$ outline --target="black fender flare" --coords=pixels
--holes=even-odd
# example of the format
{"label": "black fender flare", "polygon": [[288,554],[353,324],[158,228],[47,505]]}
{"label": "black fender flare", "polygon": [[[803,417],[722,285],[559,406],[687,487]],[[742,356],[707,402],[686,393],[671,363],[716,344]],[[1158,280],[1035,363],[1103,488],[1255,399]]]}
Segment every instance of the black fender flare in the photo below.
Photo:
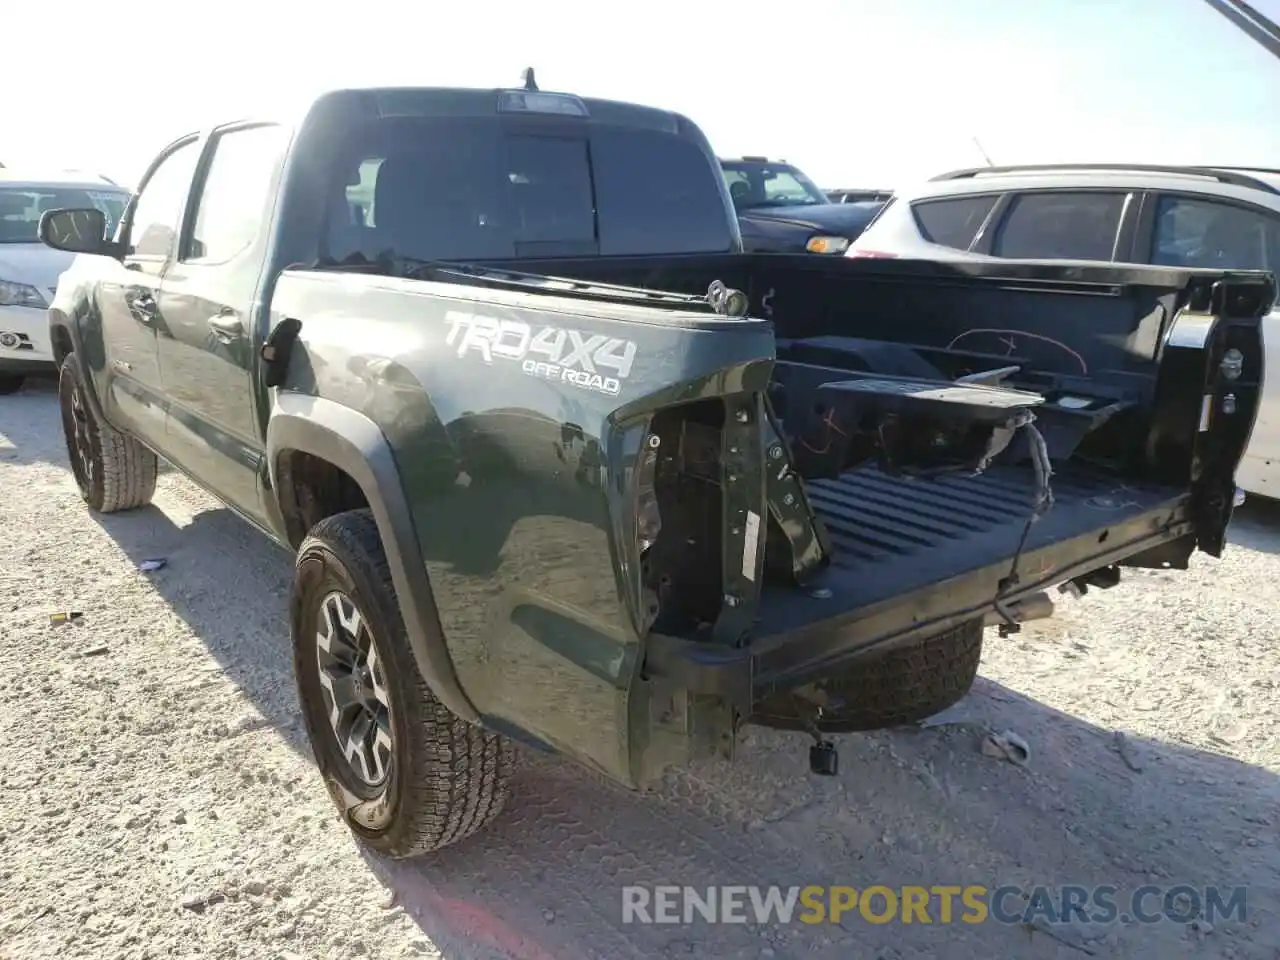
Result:
{"label": "black fender flare", "polygon": [[286,450],[304,452],[324,460],[347,473],[361,489],[376,521],[392,576],[411,650],[423,679],[440,701],[460,719],[479,724],[480,716],[463,691],[450,656],[421,549],[392,449],[379,427],[363,413],[327,399],[281,390],[276,396],[268,422],[266,443],[271,487],[279,497],[278,477],[279,455]]}
{"label": "black fender flare", "polygon": [[[51,347],[56,351],[55,330],[65,331],[72,345],[71,354],[80,374],[82,394],[94,417],[101,423],[111,424],[106,417],[96,385],[86,365],[84,349],[77,324],[60,309],[56,306],[51,306],[48,311],[48,319]],[[56,364],[61,370],[61,360]]]}

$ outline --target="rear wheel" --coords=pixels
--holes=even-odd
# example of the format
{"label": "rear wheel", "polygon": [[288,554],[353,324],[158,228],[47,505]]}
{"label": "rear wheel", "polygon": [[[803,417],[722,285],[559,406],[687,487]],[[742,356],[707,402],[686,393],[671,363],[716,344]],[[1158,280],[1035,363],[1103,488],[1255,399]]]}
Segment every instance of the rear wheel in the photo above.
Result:
{"label": "rear wheel", "polygon": [[25,381],[25,376],[20,374],[0,374],[0,395],[5,395],[14,393],[21,389]]}
{"label": "rear wheel", "polygon": [[91,509],[105,514],[139,507],[150,503],[155,491],[158,463],[155,454],[134,438],[119,432],[96,417],[86,398],[84,386],[74,354],[69,354],[62,363],[59,376],[59,399],[65,438],[72,471],[82,496]]}
{"label": "rear wheel", "polygon": [[455,716],[437,699],[419,673],[410,649],[385,554],[371,512],[363,509],[330,516],[316,525],[300,547],[290,603],[295,672],[303,714],[316,760],[329,792],[354,833],[376,850],[395,859],[428,853],[459,841],[487,824],[499,813],[506,799],[510,745],[503,739]]}
{"label": "rear wheel", "polygon": [[[822,730],[837,732],[865,731],[912,724],[938,713],[960,700],[971,689],[980,664],[984,630],[982,619],[975,619],[944,633],[928,637],[857,662],[819,685],[829,704],[818,724]],[[787,693],[767,699],[752,716],[753,723],[786,729],[803,728],[795,697]]]}

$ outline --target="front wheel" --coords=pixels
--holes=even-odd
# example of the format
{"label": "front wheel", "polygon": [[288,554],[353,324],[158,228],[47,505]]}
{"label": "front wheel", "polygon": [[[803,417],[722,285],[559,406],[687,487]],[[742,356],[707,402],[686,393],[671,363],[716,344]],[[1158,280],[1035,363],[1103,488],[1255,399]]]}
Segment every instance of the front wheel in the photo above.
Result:
{"label": "front wheel", "polygon": [[501,738],[455,716],[436,697],[420,675],[409,645],[385,554],[370,510],[354,510],[328,517],[313,528],[299,549],[291,598],[291,622],[295,673],[303,715],[317,764],[330,793],[353,832],[378,852],[398,859],[428,853],[459,841],[489,823],[505,804],[511,747]]}
{"label": "front wheel", "polygon": [[97,418],[87,400],[83,380],[74,354],[68,354],[61,366],[59,376],[59,399],[62,421],[71,468],[82,497],[92,510],[102,513],[110,513],[148,505],[151,501],[156,487],[158,460],[154,453],[134,438],[118,431]]}

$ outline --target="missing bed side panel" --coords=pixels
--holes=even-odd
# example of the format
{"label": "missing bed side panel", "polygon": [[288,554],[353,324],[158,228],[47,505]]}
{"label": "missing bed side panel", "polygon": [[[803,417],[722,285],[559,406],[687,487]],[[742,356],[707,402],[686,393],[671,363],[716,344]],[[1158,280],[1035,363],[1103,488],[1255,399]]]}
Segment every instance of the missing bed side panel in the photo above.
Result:
{"label": "missing bed side panel", "polygon": [[765,581],[803,582],[825,565],[832,548],[808,501],[802,480],[791,465],[791,453],[763,395],[746,393],[670,407],[656,415],[651,426],[658,452],[653,487],[661,522],[660,534],[643,555],[644,581],[659,603],[653,629],[662,633],[734,646],[744,642],[756,619],[758,601]]}
{"label": "missing bed side panel", "polygon": [[655,415],[650,430],[659,440],[654,486],[662,527],[654,543],[644,554],[642,564],[646,585],[658,598],[659,610],[652,629],[675,636],[691,636],[707,629],[715,621],[721,607],[720,550],[722,520],[720,450],[726,406],[717,398],[666,408]]}

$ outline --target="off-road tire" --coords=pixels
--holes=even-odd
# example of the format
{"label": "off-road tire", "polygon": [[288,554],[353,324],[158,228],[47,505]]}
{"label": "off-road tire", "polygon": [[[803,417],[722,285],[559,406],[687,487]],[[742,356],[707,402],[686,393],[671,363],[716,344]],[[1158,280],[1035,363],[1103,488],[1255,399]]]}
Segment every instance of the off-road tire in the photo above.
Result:
{"label": "off-road tire", "polygon": [[[420,674],[408,642],[388,564],[372,514],[364,508],[333,515],[316,524],[299,548],[290,605],[295,674],[303,715],[315,758],[328,790],[351,830],[374,850],[396,859],[428,854],[461,840],[493,821],[505,804],[512,746],[502,738],[457,717],[438,700]],[[358,783],[338,742],[321,687],[317,653],[325,599],[336,591],[350,599],[373,636],[390,705],[391,758],[383,785],[374,788]]]}
{"label": "off-road tire", "polygon": [[[944,633],[925,638],[855,662],[822,685],[829,697],[841,702],[840,708],[829,711],[819,727],[834,732],[865,731],[914,724],[938,713],[960,700],[970,690],[977,674],[981,658],[984,631],[982,619],[975,619]],[[756,723],[787,729],[801,728],[794,697],[780,694],[763,703],[751,720]]]}
{"label": "off-road tire", "polygon": [[6,374],[0,373],[0,395],[6,395],[15,393],[21,389],[25,381],[25,375],[17,374]]}
{"label": "off-road tire", "polygon": [[152,500],[156,486],[158,463],[156,455],[136,439],[120,432],[98,419],[88,401],[80,371],[74,354],[69,354],[62,363],[59,374],[59,399],[62,421],[72,472],[82,497],[93,511],[106,514],[132,509],[149,504]]}

